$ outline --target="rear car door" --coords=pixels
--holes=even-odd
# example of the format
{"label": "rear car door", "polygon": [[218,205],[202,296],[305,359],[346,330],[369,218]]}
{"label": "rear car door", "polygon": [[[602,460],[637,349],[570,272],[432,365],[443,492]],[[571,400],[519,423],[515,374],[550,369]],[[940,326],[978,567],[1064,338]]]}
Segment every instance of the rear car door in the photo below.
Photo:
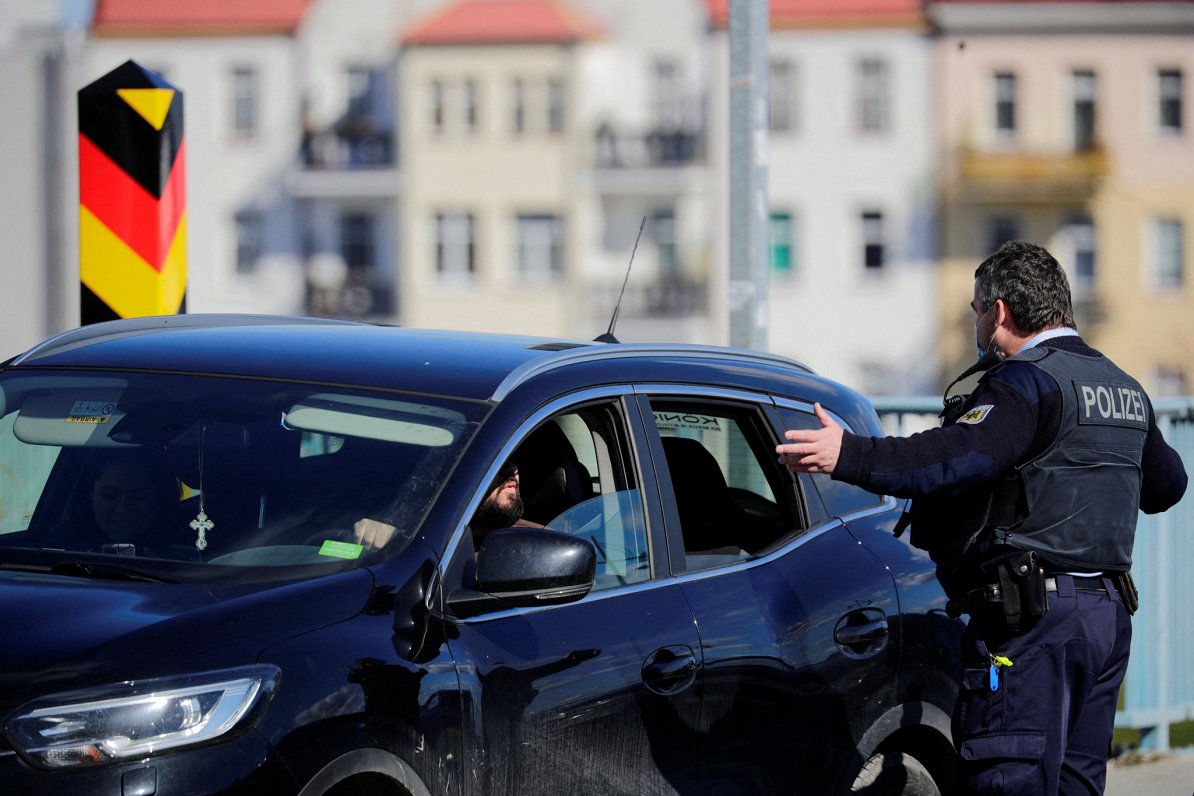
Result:
{"label": "rear car door", "polygon": [[[699,691],[700,642],[681,587],[669,579],[658,500],[643,497],[647,479],[637,458],[645,446],[640,422],[627,422],[637,409],[624,401],[626,388],[612,388],[544,408],[519,429],[498,458],[513,458],[520,468],[526,519],[591,540],[598,551],[596,586],[588,596],[575,603],[540,608],[499,610],[453,619],[448,643],[456,663],[466,705],[465,749],[467,777],[461,792],[487,794],[623,793],[628,794],[695,793],[696,746],[683,743],[700,721]],[[469,534],[464,530],[445,572],[445,590],[467,586],[469,564],[474,554]]]}
{"label": "rear car door", "polygon": [[661,387],[646,394],[643,414],[653,419],[656,459],[673,548],[683,551],[672,561],[697,622],[704,665],[702,718],[693,735],[700,740],[702,793],[829,793],[852,766],[862,764],[855,749],[867,727],[892,702],[899,645],[899,611],[893,581],[881,561],[859,544],[839,521],[828,516],[818,497],[779,464],[774,449],[778,441],[766,396],[734,392],[687,394],[675,387]]}

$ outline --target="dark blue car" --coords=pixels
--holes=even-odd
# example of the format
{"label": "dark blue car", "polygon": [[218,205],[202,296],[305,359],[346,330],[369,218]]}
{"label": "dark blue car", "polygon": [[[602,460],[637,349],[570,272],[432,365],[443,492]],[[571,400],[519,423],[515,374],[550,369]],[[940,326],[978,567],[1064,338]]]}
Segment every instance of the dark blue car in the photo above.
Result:
{"label": "dark blue car", "polygon": [[[54,338],[0,366],[0,793],[171,796],[178,794],[783,794],[948,792],[953,756],[949,726],[960,632],[925,556],[891,534],[901,508],[895,501],[817,476],[792,476],[773,453],[785,429],[815,425],[814,400],[856,433],[881,433],[868,401],[790,360],[757,352],[700,346],[599,343],[392,328],[309,319],[191,315],[98,323]],[[470,519],[510,460],[518,466],[526,523],[476,538]],[[391,531],[373,547],[355,529],[366,518]]]}

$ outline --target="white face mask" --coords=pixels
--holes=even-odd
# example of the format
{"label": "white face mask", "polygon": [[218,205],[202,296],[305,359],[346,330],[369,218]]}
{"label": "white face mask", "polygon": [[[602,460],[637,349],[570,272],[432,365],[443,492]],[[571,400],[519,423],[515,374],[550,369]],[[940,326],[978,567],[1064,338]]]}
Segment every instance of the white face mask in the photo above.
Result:
{"label": "white face mask", "polygon": [[979,339],[979,333],[978,329],[980,324],[983,320],[995,307],[993,304],[989,309],[981,314],[976,320],[974,325],[977,356],[980,359],[994,348],[994,344],[993,333],[991,340],[985,348]]}

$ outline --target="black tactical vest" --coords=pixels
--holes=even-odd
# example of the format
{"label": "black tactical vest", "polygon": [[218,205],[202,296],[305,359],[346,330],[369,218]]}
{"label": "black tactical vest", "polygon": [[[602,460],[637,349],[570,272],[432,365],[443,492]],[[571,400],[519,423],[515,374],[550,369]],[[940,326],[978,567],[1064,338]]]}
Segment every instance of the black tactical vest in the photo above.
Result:
{"label": "black tactical vest", "polygon": [[1056,565],[1085,570],[1127,571],[1130,567],[1141,480],[1140,462],[1148,426],[1148,406],[1141,385],[1104,357],[1088,357],[1057,349],[1034,347],[993,367],[983,379],[1008,362],[1028,362],[1048,373],[1059,385],[1064,407],[1059,430],[1051,445],[1034,459],[1018,465],[999,479],[956,496],[927,497],[912,501],[912,543],[929,551],[939,566],[943,584],[964,564],[995,544],[1037,551]]}

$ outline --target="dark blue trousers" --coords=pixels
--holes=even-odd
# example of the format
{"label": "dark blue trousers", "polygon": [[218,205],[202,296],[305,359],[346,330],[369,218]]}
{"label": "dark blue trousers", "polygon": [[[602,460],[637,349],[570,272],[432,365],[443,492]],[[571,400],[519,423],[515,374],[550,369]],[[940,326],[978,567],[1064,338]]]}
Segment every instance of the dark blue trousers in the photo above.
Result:
{"label": "dark blue trousers", "polygon": [[[1101,579],[1105,590],[1076,589],[1070,576],[1057,576],[1058,590],[1048,595],[1049,611],[1024,632],[1009,633],[998,616],[972,615],[963,639],[963,682],[954,718],[954,736],[960,752],[961,792],[978,796],[989,794],[1102,794],[1120,686],[1126,672],[1131,636],[1131,620],[1109,578]],[[998,688],[991,690],[991,654],[1011,659],[1011,667],[998,667]]]}

